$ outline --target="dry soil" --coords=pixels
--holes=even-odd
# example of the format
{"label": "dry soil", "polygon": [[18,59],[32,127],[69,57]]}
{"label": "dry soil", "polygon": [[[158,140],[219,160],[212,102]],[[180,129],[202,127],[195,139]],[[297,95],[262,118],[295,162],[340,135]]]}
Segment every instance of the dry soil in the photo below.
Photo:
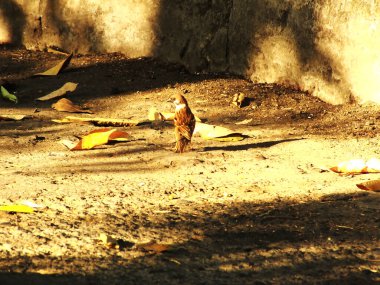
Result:
{"label": "dry soil", "polygon": [[[379,284],[380,240],[379,221],[380,193],[363,191],[356,187],[357,183],[380,178],[379,174],[343,176],[326,170],[342,161],[358,158],[367,159],[380,156],[379,143],[379,106],[352,104],[344,106],[332,106],[298,90],[271,84],[256,84],[231,75],[211,74],[190,74],[181,67],[147,58],[129,59],[119,54],[93,55],[75,55],[67,69],[56,77],[32,77],[63,59],[62,55],[4,48],[0,50],[0,79],[5,87],[20,98],[18,105],[1,99],[0,114],[23,114],[31,117],[22,121],[0,121],[0,205],[16,204],[26,200],[45,206],[31,214],[0,212],[0,284]],[[79,84],[77,90],[65,96],[75,103],[92,110],[94,114],[79,114],[79,116],[145,120],[151,107],[164,111],[174,111],[167,99],[178,92],[186,96],[194,113],[208,123],[226,127],[249,136],[238,143],[206,140],[195,134],[189,153],[173,154],[174,134],[171,122],[157,122],[132,127],[118,128],[134,136],[132,141],[108,145],[85,151],[70,151],[59,141],[84,135],[101,126],[55,123],[51,120],[71,115],[53,110],[50,105],[58,99],[42,102],[34,100],[57,89],[69,81]],[[233,94],[243,92],[249,99],[243,108],[230,105]],[[98,239],[101,234],[119,239],[119,248],[111,248]],[[149,248],[144,243],[156,244]]]}

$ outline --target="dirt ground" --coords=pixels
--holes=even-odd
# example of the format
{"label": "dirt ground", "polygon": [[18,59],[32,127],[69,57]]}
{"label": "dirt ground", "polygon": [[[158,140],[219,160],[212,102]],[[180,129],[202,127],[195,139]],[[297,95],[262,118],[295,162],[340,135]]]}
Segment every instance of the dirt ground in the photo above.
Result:
{"label": "dirt ground", "polygon": [[[67,70],[55,77],[31,77],[34,73],[46,70],[64,57],[55,53],[0,49],[0,81],[20,99],[18,105],[1,99],[0,114],[25,114],[33,117],[19,122],[0,121],[0,166],[1,180],[0,205],[14,204],[26,200],[46,206],[32,214],[0,212],[0,284],[349,284],[379,284],[380,246],[380,193],[359,190],[356,183],[380,178],[379,174],[341,176],[323,169],[349,159],[379,157],[380,106],[354,104],[343,106],[332,106],[299,91],[272,84],[255,84],[230,75],[191,75],[179,66],[163,63],[150,59],[128,59],[119,54],[75,56]],[[59,142],[100,128],[92,125],[60,124],[51,121],[71,114],[55,111],[50,107],[57,99],[44,102],[34,100],[59,88],[67,81],[79,83],[77,90],[65,96],[75,103],[91,109],[95,114],[81,114],[77,116],[135,119],[146,119],[150,108],[166,111],[174,111],[167,99],[177,93],[185,94],[194,113],[208,123],[230,128],[251,136],[239,142],[223,142],[206,140],[194,135],[191,151],[183,154],[173,154],[174,132],[170,122],[148,124],[120,129],[132,134],[134,140],[85,151],[70,151]],[[249,99],[249,105],[240,109],[230,104],[233,94],[243,92]],[[120,248],[109,248],[98,239],[101,233],[122,241]],[[150,250],[139,245],[150,242],[168,250]],[[251,118],[249,124],[235,124]]]}

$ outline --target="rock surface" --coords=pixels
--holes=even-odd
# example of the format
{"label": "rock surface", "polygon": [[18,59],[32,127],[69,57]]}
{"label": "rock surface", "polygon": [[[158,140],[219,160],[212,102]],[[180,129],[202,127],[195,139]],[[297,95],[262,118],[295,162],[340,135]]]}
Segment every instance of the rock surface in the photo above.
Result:
{"label": "rock surface", "polygon": [[18,44],[22,44],[31,49],[41,49],[53,45],[78,53],[121,52],[130,57],[156,56],[169,61],[183,64],[192,72],[230,72],[245,76],[255,82],[282,83],[298,86],[329,103],[339,104],[353,101],[380,101],[378,76],[380,72],[380,56],[377,48],[380,43],[380,4],[374,1],[290,0],[286,1],[268,0],[194,0],[185,2],[176,0],[111,1],[69,0],[54,1],[50,0],[29,1],[17,0],[8,0],[0,2],[0,42]]}

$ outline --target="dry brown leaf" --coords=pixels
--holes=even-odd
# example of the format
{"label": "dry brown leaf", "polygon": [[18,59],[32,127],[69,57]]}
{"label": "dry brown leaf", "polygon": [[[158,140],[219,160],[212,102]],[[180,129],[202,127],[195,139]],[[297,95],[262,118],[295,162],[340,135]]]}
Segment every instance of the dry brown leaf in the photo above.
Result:
{"label": "dry brown leaf", "polygon": [[373,181],[369,181],[358,184],[356,184],[357,187],[363,190],[369,191],[373,191],[377,192],[380,191],[380,180],[371,180]]}
{"label": "dry brown leaf", "polygon": [[248,119],[234,123],[237,125],[243,125],[251,123],[253,119]]}
{"label": "dry brown leaf", "polygon": [[78,84],[77,83],[67,82],[60,88],[54,91],[47,95],[38,98],[35,100],[44,101],[49,100],[58,97],[63,96],[68,92],[72,92],[76,89]]}
{"label": "dry brown leaf", "polygon": [[59,50],[54,48],[49,48],[51,47],[47,48],[47,51],[50,53],[62,55],[69,56],[70,54]]}
{"label": "dry brown leaf", "polygon": [[57,75],[64,69],[68,66],[73,56],[72,52],[66,59],[60,62],[56,65],[50,69],[44,72],[35,74],[37,76],[55,76]]}
{"label": "dry brown leaf", "polygon": [[159,253],[167,251],[170,249],[170,245],[157,243],[155,242],[151,242],[147,243],[141,244],[136,244],[136,248],[141,249],[147,251],[151,251],[157,253]]}
{"label": "dry brown leaf", "polygon": [[131,136],[127,133],[126,132],[115,130],[117,131],[112,132],[109,137],[109,141],[116,141],[120,142],[125,141],[129,141],[131,140]]}
{"label": "dry brown leaf", "polygon": [[61,99],[56,102],[57,103],[52,104],[52,108],[58,111],[62,112],[81,113],[92,113],[91,111],[83,109],[79,106],[75,105],[73,102],[68,99],[64,98]]}
{"label": "dry brown leaf", "polygon": [[31,116],[25,115],[0,115],[0,120],[11,121],[19,121],[24,119],[31,118]]}
{"label": "dry brown leaf", "polygon": [[68,116],[61,120],[51,120],[57,123],[90,123],[97,126],[101,126],[108,127],[106,126],[119,127],[125,127],[134,126],[146,123],[146,121],[131,120],[123,119],[98,118],[89,118],[70,116]]}

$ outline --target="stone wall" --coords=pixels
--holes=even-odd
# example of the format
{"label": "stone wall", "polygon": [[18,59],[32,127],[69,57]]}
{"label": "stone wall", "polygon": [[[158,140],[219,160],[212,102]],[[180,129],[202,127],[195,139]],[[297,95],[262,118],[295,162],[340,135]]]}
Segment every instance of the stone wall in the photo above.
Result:
{"label": "stone wall", "polygon": [[243,75],[256,82],[277,82],[295,85],[330,103],[341,104],[352,100],[380,102],[380,51],[380,2],[374,0],[187,0],[41,0],[0,0],[0,42],[22,44],[31,49],[42,49],[48,46],[57,46],[66,50],[80,53],[103,52],[122,52],[131,57],[154,56],[170,61],[184,64],[190,71],[230,72]]}

